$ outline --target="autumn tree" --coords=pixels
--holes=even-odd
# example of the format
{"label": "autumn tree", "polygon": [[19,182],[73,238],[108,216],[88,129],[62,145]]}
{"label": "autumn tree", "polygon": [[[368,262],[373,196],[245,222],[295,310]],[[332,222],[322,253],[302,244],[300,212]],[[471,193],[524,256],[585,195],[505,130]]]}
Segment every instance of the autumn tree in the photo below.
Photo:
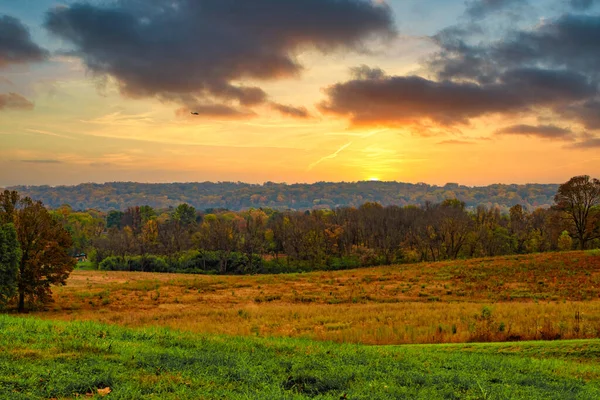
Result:
{"label": "autumn tree", "polygon": [[224,274],[228,272],[228,262],[232,253],[239,249],[242,237],[242,232],[241,228],[243,220],[234,213],[225,213],[217,215],[211,214],[206,215],[198,233],[195,237],[195,241],[200,249],[205,249],[211,251],[215,251],[219,253],[219,271]]}
{"label": "autumn tree", "polygon": [[563,231],[558,240],[558,249],[561,251],[568,251],[572,249],[572,239],[569,234],[568,231]]}
{"label": "autumn tree", "polygon": [[73,242],[70,235],[58,220],[54,219],[41,202],[35,202],[27,197],[21,199],[16,192],[5,191],[0,197],[0,220],[14,222],[18,240],[22,254],[20,259],[17,283],[18,303],[18,312],[24,312],[26,299],[30,304],[43,303],[51,300],[51,285],[64,284],[75,264],[75,260],[67,253]]}
{"label": "autumn tree", "polygon": [[16,231],[13,224],[0,224],[0,309],[4,307],[9,300],[13,297],[16,292],[20,258],[21,260],[21,253]]}
{"label": "autumn tree", "polygon": [[179,222],[183,226],[188,226],[196,221],[196,212],[195,208],[185,203],[182,203],[176,208],[173,214],[173,219]]}
{"label": "autumn tree", "polygon": [[554,199],[558,209],[564,211],[573,224],[574,231],[574,235],[578,242],[579,248],[583,251],[587,242],[600,237],[600,233],[598,228],[600,213],[598,207],[600,204],[600,180],[591,178],[587,175],[573,177],[567,182],[559,186],[558,191]]}
{"label": "autumn tree", "polygon": [[256,253],[260,257],[265,252],[266,244],[266,239],[265,235],[266,231],[266,224],[268,217],[262,210],[249,210],[241,215],[244,219],[242,234],[242,249],[246,254],[248,258],[249,268],[250,271],[254,271],[253,264]]}

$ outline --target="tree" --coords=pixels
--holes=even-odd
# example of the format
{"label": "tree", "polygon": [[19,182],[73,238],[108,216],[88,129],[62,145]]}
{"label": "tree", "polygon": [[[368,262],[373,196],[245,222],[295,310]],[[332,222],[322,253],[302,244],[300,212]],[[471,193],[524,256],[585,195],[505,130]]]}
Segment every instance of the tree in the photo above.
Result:
{"label": "tree", "polygon": [[188,226],[196,221],[196,212],[195,208],[185,203],[183,203],[177,206],[173,214],[173,219],[179,222],[183,226]]}
{"label": "tree", "polygon": [[17,237],[17,233],[13,224],[2,224],[0,227],[0,308],[3,308],[6,304],[16,293],[19,267],[19,263],[21,258],[21,253],[19,243]]}
{"label": "tree", "polygon": [[568,232],[567,231],[563,231],[558,240],[558,247],[560,251],[568,251],[572,249],[572,240]]}
{"label": "tree", "polygon": [[559,186],[558,191],[554,199],[558,209],[564,211],[573,224],[575,235],[578,241],[579,248],[583,251],[587,242],[600,236],[596,226],[599,212],[597,208],[600,204],[600,180],[596,179],[592,179],[587,175],[573,177],[567,182]]}
{"label": "tree", "polygon": [[63,227],[61,223],[51,215],[41,202],[35,202],[27,197],[21,199],[17,193],[5,191],[0,197],[0,219],[14,222],[18,240],[21,250],[17,283],[18,301],[18,310],[22,313],[25,309],[25,299],[31,304],[48,302],[51,298],[51,285],[64,284],[76,262],[69,254],[69,249],[72,244],[71,236]]}
{"label": "tree", "polygon": [[124,213],[120,211],[113,210],[108,213],[106,227],[109,229],[114,227],[120,229],[121,227],[121,222],[123,218],[124,214]]}

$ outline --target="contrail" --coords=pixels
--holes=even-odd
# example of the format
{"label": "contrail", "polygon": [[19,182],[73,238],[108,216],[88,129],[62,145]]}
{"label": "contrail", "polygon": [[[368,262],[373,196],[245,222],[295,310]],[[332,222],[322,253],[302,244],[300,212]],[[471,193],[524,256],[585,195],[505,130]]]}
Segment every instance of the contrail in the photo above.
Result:
{"label": "contrail", "polygon": [[78,138],[74,138],[64,135],[63,135],[48,131],[36,129],[25,128],[24,130],[29,132],[44,135],[51,136],[69,139],[76,139],[80,140]]}
{"label": "contrail", "polygon": [[323,157],[317,161],[309,165],[307,170],[309,171],[314,167],[325,160],[334,158],[342,151],[348,147],[353,144],[353,141],[350,142],[340,147],[338,150],[331,154]]}
{"label": "contrail", "polygon": [[[339,153],[348,147],[353,144],[354,141],[350,141],[350,142],[340,147],[338,150],[331,154],[323,157],[317,161],[313,163],[308,166],[307,171],[309,171],[317,165],[326,160],[335,158]],[[373,131],[361,136],[360,139],[364,139],[379,133],[389,130],[390,129],[381,129]]]}

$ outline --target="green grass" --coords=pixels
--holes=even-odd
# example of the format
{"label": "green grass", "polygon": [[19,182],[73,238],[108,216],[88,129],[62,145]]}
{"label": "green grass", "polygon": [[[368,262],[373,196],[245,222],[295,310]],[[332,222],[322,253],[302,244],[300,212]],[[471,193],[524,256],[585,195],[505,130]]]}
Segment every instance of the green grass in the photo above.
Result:
{"label": "green grass", "polygon": [[0,399],[73,398],[108,387],[112,390],[106,399],[344,399],[589,399],[600,398],[600,369],[597,363],[600,352],[600,340],[485,344],[387,346],[383,347],[315,342],[303,339],[277,339],[196,335],[152,328],[138,330],[87,322],[57,322],[0,315]]}
{"label": "green grass", "polygon": [[79,270],[92,271],[96,270],[95,266],[94,265],[91,261],[81,261],[76,264],[75,268]]}

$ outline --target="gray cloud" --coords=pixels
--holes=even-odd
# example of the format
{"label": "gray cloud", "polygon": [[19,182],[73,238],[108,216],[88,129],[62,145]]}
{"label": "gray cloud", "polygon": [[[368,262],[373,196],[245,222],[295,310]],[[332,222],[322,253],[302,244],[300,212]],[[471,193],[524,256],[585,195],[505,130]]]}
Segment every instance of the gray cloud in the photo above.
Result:
{"label": "gray cloud", "polygon": [[97,75],[114,77],[118,81],[122,94],[134,97],[158,97],[175,101],[197,108],[198,103],[212,104],[216,100],[228,103],[233,102],[246,107],[266,102],[267,95],[258,87],[241,87],[236,83],[245,79],[272,80],[297,76],[304,69],[295,56],[302,50],[314,48],[324,52],[336,50],[361,50],[365,40],[376,37],[386,37],[395,34],[390,8],[386,5],[373,3],[368,0],[309,0],[297,1],[263,0],[245,1],[231,0],[118,0],[111,6],[101,7],[83,3],[53,9],[47,13],[45,25],[49,31],[73,45],[75,54],[82,58],[88,68]]}
{"label": "gray cloud", "polygon": [[304,107],[297,107],[271,102],[271,107],[282,114],[290,116],[296,118],[309,118],[310,116],[309,111]]}
{"label": "gray cloud", "polygon": [[486,17],[489,14],[496,12],[501,11],[505,9],[517,6],[523,6],[528,4],[528,0],[472,0],[466,2],[467,6],[465,14],[472,18],[478,19]]}
{"label": "gray cloud", "polygon": [[[379,69],[373,69],[363,66],[351,70],[351,80],[330,86],[325,91],[327,98],[319,107],[326,112],[348,117],[354,124],[392,125],[430,121],[446,125],[465,124],[474,118],[490,114],[517,114],[545,112],[554,117],[566,118],[583,124],[589,129],[600,129],[600,40],[600,16],[574,15],[567,14],[529,29],[507,32],[501,40],[486,43],[481,35],[481,27],[474,23],[444,29],[431,39],[441,48],[426,64],[436,79],[426,79],[415,76],[387,76]],[[500,2],[472,2],[472,6],[500,7]],[[542,130],[533,136],[543,137],[551,132]],[[503,7],[509,4],[502,2]]]}
{"label": "gray cloud", "polygon": [[383,76],[378,69],[370,75],[362,66],[360,75],[355,74],[355,79],[333,85],[325,89],[327,99],[319,105],[324,112],[349,117],[354,124],[396,125],[430,120],[444,125],[465,124],[472,118],[495,113],[514,113],[527,111],[537,107],[556,107],[575,100],[584,100],[595,92],[595,87],[581,75],[567,71],[551,71],[536,69],[513,70],[502,76],[497,83],[483,84],[468,82],[434,81],[415,76]]}
{"label": "gray cloud", "polygon": [[0,110],[6,109],[25,110],[30,110],[34,108],[34,104],[19,94],[13,92],[6,94],[0,94]]}
{"label": "gray cloud", "polygon": [[600,99],[594,98],[585,101],[567,105],[558,109],[557,112],[562,116],[567,118],[576,120],[583,124],[586,128],[595,130],[600,128]]}
{"label": "gray cloud", "polygon": [[570,141],[574,140],[574,133],[569,129],[561,128],[554,125],[540,125],[536,126],[522,124],[518,125],[515,125],[501,129],[495,132],[498,135],[515,135],[532,136],[545,139],[556,140],[563,140]]}
{"label": "gray cloud", "polygon": [[48,53],[32,41],[30,34],[26,26],[22,24],[20,20],[7,15],[2,15],[0,18],[0,68],[4,67],[11,64],[17,64],[42,61],[47,57]]}
{"label": "gray cloud", "polygon": [[574,15],[567,14],[555,20],[548,21],[531,30],[510,32],[503,39],[493,43],[470,44],[467,37],[474,32],[455,28],[443,30],[432,38],[441,49],[430,61],[428,66],[442,79],[460,78],[485,83],[495,81],[504,73],[515,68],[538,68],[574,71],[597,78],[600,70],[600,41],[595,39],[600,36],[600,16]]}
{"label": "gray cloud", "polygon": [[572,8],[579,11],[584,11],[590,8],[596,3],[599,2],[596,0],[570,0],[569,3]]}
{"label": "gray cloud", "polygon": [[572,144],[569,147],[577,149],[595,149],[600,148],[600,138],[595,137],[597,138],[592,137],[580,142]]}

